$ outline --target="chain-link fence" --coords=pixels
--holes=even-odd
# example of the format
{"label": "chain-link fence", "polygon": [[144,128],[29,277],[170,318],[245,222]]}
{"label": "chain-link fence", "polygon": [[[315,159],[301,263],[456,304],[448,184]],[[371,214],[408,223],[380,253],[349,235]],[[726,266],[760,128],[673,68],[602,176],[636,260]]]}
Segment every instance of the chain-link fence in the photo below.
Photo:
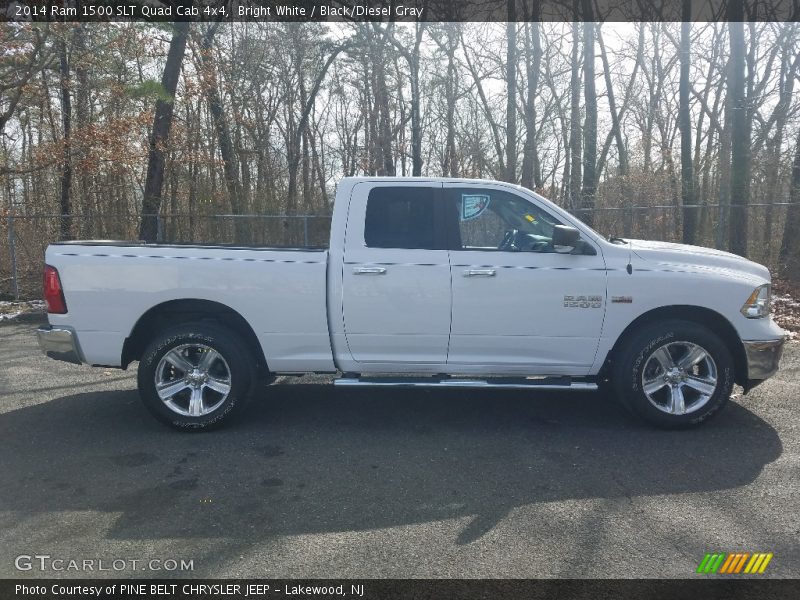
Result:
{"label": "chain-link fence", "polygon": [[[138,238],[142,215],[116,214],[73,215],[63,219],[60,214],[8,214],[0,221],[0,299],[21,299],[38,298],[41,293],[41,273],[45,250],[48,244],[63,238],[62,231],[67,230],[74,239],[134,240]],[[158,242],[173,243],[223,244],[263,247],[328,247],[331,216],[327,215],[241,215],[223,214],[207,215],[169,214],[157,216]]]}
{"label": "chain-link fence", "polygon": [[695,224],[693,245],[728,250],[731,215],[733,211],[743,211],[746,223],[747,237],[746,257],[769,267],[773,272],[777,270],[779,253],[785,230],[786,215],[791,203],[787,202],[736,205],[705,204],[684,207],[673,205],[626,206],[603,206],[590,209],[577,209],[571,212],[583,220],[587,213],[592,215],[592,227],[604,235],[635,239],[644,239],[683,243],[683,220],[691,210]]}
{"label": "chain-link fence", "polygon": [[[49,243],[62,238],[62,231],[68,230],[75,239],[107,239],[126,240],[137,239],[142,215],[130,214],[108,214],[72,215],[63,220],[60,214],[21,214],[7,213],[0,221],[0,299],[37,299],[41,293],[41,271],[45,249]],[[169,243],[229,244],[251,246],[296,247],[301,246],[328,247],[331,216],[327,215],[217,215],[167,214],[158,216],[158,240]],[[665,206],[650,206],[596,207],[590,211],[578,209],[573,212],[580,218],[591,212],[593,228],[606,235],[678,242],[682,241],[682,224],[686,208],[669,204]],[[788,202],[750,204],[745,207],[748,227],[748,257],[775,269],[780,248]],[[690,208],[695,211],[696,231],[695,245],[726,248],[730,206],[706,204]]]}

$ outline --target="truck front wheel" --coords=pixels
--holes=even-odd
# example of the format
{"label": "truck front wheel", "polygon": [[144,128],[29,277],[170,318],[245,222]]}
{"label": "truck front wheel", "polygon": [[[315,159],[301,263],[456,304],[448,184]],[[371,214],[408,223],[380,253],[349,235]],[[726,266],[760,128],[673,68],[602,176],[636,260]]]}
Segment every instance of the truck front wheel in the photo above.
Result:
{"label": "truck front wheel", "polygon": [[181,325],[166,331],[151,342],[142,355],[138,371],[138,386],[143,403],[157,419],[176,428],[186,430],[202,430],[217,426],[243,409],[252,395],[255,378],[255,363],[244,342],[234,333],[213,323],[197,322]]}
{"label": "truck front wheel", "polygon": [[730,351],[719,337],[704,326],[689,321],[671,320],[646,326],[627,340],[613,363],[613,386],[616,395],[630,411],[657,426],[671,428],[696,426],[719,412],[730,397],[734,380],[733,360]]}

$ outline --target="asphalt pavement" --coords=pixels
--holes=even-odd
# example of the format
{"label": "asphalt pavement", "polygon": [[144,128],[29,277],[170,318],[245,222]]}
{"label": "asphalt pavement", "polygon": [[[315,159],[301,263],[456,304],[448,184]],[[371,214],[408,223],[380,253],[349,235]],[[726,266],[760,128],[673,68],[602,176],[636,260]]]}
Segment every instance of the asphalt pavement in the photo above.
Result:
{"label": "asphalt pavement", "polygon": [[[638,423],[598,394],[510,391],[335,389],[325,377],[292,378],[261,389],[244,420],[209,433],[178,433],[155,421],[141,405],[135,388],[135,372],[74,366],[40,356],[33,334],[36,323],[0,324],[0,577],[79,577],[83,576],[324,578],[431,577],[692,577],[705,552],[774,552],[764,577],[800,577],[800,342],[788,344],[780,373],[744,397],[739,393],[718,417],[695,431],[659,431]],[[68,567],[90,559],[94,572]],[[172,561],[191,561],[191,569],[174,568]]]}

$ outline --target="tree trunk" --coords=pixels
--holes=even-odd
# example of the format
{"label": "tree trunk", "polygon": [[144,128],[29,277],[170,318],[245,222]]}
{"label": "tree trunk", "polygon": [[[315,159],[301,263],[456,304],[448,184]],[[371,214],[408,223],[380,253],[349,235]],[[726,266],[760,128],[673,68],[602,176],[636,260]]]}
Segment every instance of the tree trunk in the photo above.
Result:
{"label": "tree trunk", "polygon": [[458,43],[458,37],[454,29],[458,25],[448,22],[447,26],[447,73],[445,83],[446,107],[446,144],[443,176],[458,177],[458,168],[456,159],[455,128],[454,120],[455,116],[457,76],[456,72],[455,53]]}
{"label": "tree trunk", "polygon": [[[197,241],[196,236],[195,217],[197,202],[198,177],[199,171],[197,157],[201,145],[200,132],[200,117],[199,98],[198,100],[197,115],[196,124],[191,112],[191,103],[187,101],[186,106],[187,135],[190,140],[190,159],[188,167],[189,176],[188,199],[188,214],[189,232],[188,241],[193,242]],[[193,133],[192,129],[193,125],[195,129]]]}
{"label": "tree trunk", "polygon": [[[309,142],[309,128],[307,124],[300,133],[301,145],[300,143],[301,161],[301,169],[302,189],[303,213],[307,214],[311,213],[313,200],[311,197],[311,168]],[[300,101],[302,107],[307,103],[307,92],[304,79],[301,77],[299,83]]]}
{"label": "tree trunk", "polygon": [[[223,169],[226,185],[230,199],[231,211],[234,215],[242,214],[242,190],[239,175],[239,171],[228,125],[226,120],[217,82],[217,65],[212,53],[213,39],[217,30],[218,21],[206,33],[203,38],[201,48],[201,60],[205,74],[208,79],[205,83],[205,92],[218,142],[220,154],[223,162]],[[241,218],[235,218],[234,229],[237,243],[245,243],[246,228]]]}
{"label": "tree trunk", "polygon": [[[570,131],[570,160],[571,166],[569,191],[570,208],[575,209],[580,208],[581,165],[581,135],[580,112],[580,51],[580,23],[574,22],[572,26],[572,35],[571,78],[570,82],[571,100]],[[583,213],[578,214],[583,219],[587,216]]]}
{"label": "tree trunk", "polygon": [[787,118],[794,91],[794,83],[797,66],[800,61],[800,55],[792,61],[791,46],[787,41],[782,53],[779,80],[779,100],[773,112],[775,123],[775,133],[773,137],[767,144],[767,182],[765,197],[767,203],[763,236],[763,242],[765,261],[766,265],[771,261],[774,235],[773,228],[774,217],[773,210],[773,204],[781,186],[780,170],[781,164],[781,155]]}
{"label": "tree trunk", "polygon": [[[423,36],[426,26],[426,22],[418,22],[415,26],[415,42],[411,52],[400,42],[396,40],[390,29],[386,32],[395,48],[408,63],[411,94],[410,102],[412,171],[412,176],[421,176],[423,163],[422,154],[421,102],[420,81],[420,49]],[[405,161],[402,168],[405,173]],[[402,93],[402,86],[399,91]]]}
{"label": "tree trunk", "polygon": [[683,209],[683,224],[682,239],[684,244],[695,244],[695,238],[697,215],[694,188],[694,174],[693,170],[691,117],[689,102],[690,92],[690,70],[691,0],[683,0],[682,7],[682,19],[680,45],[679,111],[678,117],[681,140],[681,194]]}
{"label": "tree trunk", "polygon": [[791,180],[790,204],[788,208],[783,237],[779,255],[780,271],[782,276],[795,282],[800,282],[800,237],[798,233],[800,229],[800,133],[796,145]]}
{"label": "tree trunk", "polygon": [[416,23],[416,36],[414,49],[411,54],[410,69],[411,99],[411,130],[412,162],[412,176],[421,176],[423,164],[422,153],[421,97],[420,86],[420,48],[426,23]]}
{"label": "tree trunk", "polygon": [[[611,74],[611,70],[599,25],[596,31],[599,46],[608,98],[611,126],[610,137],[616,142],[619,164],[618,171],[621,176],[628,175],[628,166],[627,153],[622,135],[622,130],[620,121],[627,103],[627,94],[618,113]],[[600,178],[606,161],[607,149],[605,144],[596,167],[596,178]],[[638,59],[634,64],[631,80],[631,86],[635,80],[636,72],[638,68]]]}
{"label": "tree trunk", "polygon": [[[731,135],[732,111],[730,95],[726,95],[724,103],[724,124],[720,135],[718,164],[719,176],[717,226],[715,230],[715,248],[724,250],[728,238],[730,215],[731,193],[730,187],[731,183]],[[726,71],[731,66],[727,64]]]}
{"label": "tree trunk", "polygon": [[[288,161],[288,179],[287,202],[289,207],[296,206],[297,184],[297,171],[300,160],[300,137],[307,126],[309,117],[321,85],[327,71],[339,53],[349,48],[349,43],[334,48],[321,68],[311,88],[308,92],[306,102],[302,108],[302,112],[296,128],[294,128],[294,133],[289,139],[289,146],[295,150],[289,152]],[[293,207],[286,212],[292,214]]]}
{"label": "tree trunk", "polygon": [[746,207],[749,201],[750,183],[750,125],[745,88],[745,48],[742,0],[730,0],[728,9],[730,44],[730,65],[729,78],[730,84],[728,92],[731,96],[732,117],[731,124],[731,165],[730,184],[731,198],[729,251],[742,256],[747,256],[747,212]]}
{"label": "tree trunk", "polygon": [[373,50],[372,55],[374,78],[374,91],[378,114],[378,146],[380,150],[381,166],[379,175],[392,176],[396,174],[395,164],[392,149],[392,137],[390,119],[388,88],[386,78],[385,49],[386,37],[379,24],[373,23],[375,34],[371,44]]}
{"label": "tree trunk", "polygon": [[634,223],[633,199],[628,178],[629,172],[628,152],[623,138],[621,121],[627,109],[640,65],[642,61],[642,54],[644,43],[644,28],[640,23],[638,36],[637,55],[634,63],[629,82],[620,107],[617,112],[616,102],[611,75],[611,69],[601,31],[599,25],[596,32],[602,60],[612,126],[601,151],[596,168],[596,180],[600,178],[605,167],[612,140],[616,143],[618,155],[618,172],[620,183],[620,202],[625,208],[623,215],[623,235],[628,238],[632,235]]}
{"label": "tree trunk", "polygon": [[585,109],[583,171],[583,183],[581,194],[582,219],[591,226],[593,222],[593,212],[595,204],[596,178],[597,110],[597,100],[595,86],[594,51],[594,22],[588,21],[583,23],[584,45],[584,87]]}
{"label": "tree trunk", "polygon": [[59,43],[60,65],[59,71],[60,77],[60,88],[62,116],[63,139],[62,162],[60,181],[60,231],[59,236],[61,240],[68,240],[72,237],[71,208],[71,199],[70,195],[72,179],[71,138],[71,89],[70,68],[67,44],[67,31],[62,31],[63,36]]}
{"label": "tree trunk", "polygon": [[507,44],[506,65],[507,106],[506,119],[506,165],[505,180],[512,183],[516,182],[517,148],[517,133],[516,86],[517,62],[516,31],[517,31],[515,0],[508,0]]}
{"label": "tree trunk", "polygon": [[[498,179],[504,179],[507,173],[506,164],[506,152],[504,151],[499,124],[493,119],[493,111],[483,84],[485,77],[479,74],[475,61],[469,55],[468,48],[463,35],[463,30],[459,30],[459,36],[466,65],[472,77],[485,118],[491,132],[497,159],[496,167],[487,165],[486,156],[473,156],[480,165],[478,172],[482,172],[484,167],[489,167]],[[475,174],[475,164],[471,173]],[[473,152],[478,150],[477,146],[473,148]],[[473,109],[477,111],[477,105]],[[477,118],[477,112],[473,115]]]}
{"label": "tree trunk", "polygon": [[421,176],[423,163],[422,154],[422,144],[420,102],[419,75],[419,56],[416,52],[411,68],[410,78],[411,88],[411,138],[412,160],[412,176]]}
{"label": "tree trunk", "polygon": [[149,241],[156,241],[157,233],[158,214],[161,206],[165,161],[165,148],[170,134],[174,105],[174,100],[185,50],[189,26],[189,22],[178,22],[173,24],[173,32],[163,73],[161,83],[165,97],[157,99],[151,136],[149,142],[148,164],[145,183],[139,239]]}
{"label": "tree trunk", "polygon": [[534,14],[531,19],[533,23],[525,23],[525,35],[527,86],[527,95],[525,105],[524,117],[526,130],[521,173],[521,184],[530,189],[539,188],[543,185],[538,152],[536,145],[536,99],[538,91],[542,53],[540,34],[539,13],[538,3],[534,3]]}
{"label": "tree trunk", "polygon": [[93,207],[90,196],[91,186],[91,179],[86,163],[90,153],[91,144],[87,139],[85,132],[90,125],[90,93],[88,75],[86,65],[89,60],[86,43],[87,24],[81,23],[75,25],[75,43],[73,56],[77,56],[75,71],[77,83],[76,96],[77,105],[75,113],[78,130],[82,133],[79,139],[77,156],[80,206],[77,211],[82,213],[82,221],[77,229],[81,238],[91,237],[91,232],[94,224]]}

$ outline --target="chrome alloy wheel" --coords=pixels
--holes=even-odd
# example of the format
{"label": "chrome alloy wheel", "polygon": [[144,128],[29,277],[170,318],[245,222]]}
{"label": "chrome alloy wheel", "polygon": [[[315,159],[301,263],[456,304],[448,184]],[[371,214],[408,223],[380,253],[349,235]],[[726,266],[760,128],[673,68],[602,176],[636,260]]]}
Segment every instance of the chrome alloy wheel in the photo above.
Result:
{"label": "chrome alloy wheel", "polygon": [[178,414],[185,416],[196,417],[207,415],[221,406],[227,398],[231,389],[231,372],[227,363],[220,353],[205,344],[193,343],[178,346],[170,350],[162,357],[155,371],[155,386],[157,394],[167,407]]}
{"label": "chrome alloy wheel", "polygon": [[663,345],[653,352],[646,361],[642,374],[642,389],[652,405],[666,414],[682,415],[694,412],[701,408],[710,400],[717,388],[717,367],[711,355],[699,345],[685,341],[675,341]]}

